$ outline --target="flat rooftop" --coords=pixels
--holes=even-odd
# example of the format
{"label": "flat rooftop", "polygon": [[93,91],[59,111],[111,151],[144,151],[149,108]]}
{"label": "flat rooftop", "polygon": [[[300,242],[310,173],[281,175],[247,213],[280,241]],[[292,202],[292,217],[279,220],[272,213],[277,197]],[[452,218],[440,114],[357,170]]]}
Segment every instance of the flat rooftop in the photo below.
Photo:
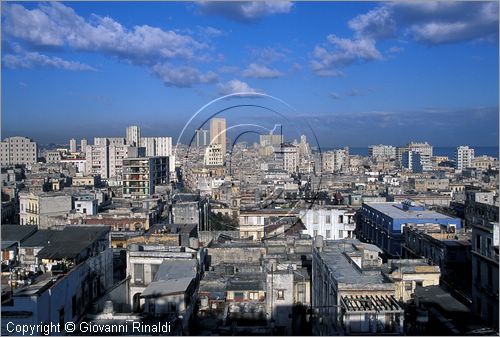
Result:
{"label": "flat rooftop", "polygon": [[359,240],[336,240],[332,241],[324,241],[323,251],[318,253],[324,262],[328,267],[336,280],[340,283],[354,287],[361,287],[364,289],[389,288],[393,288],[394,284],[385,279],[380,270],[361,270],[353,264],[347,255],[358,252],[358,251],[352,244],[363,245]]}
{"label": "flat rooftop", "polygon": [[394,219],[412,219],[416,218],[427,219],[457,219],[434,211],[428,210],[404,210],[398,207],[402,205],[401,203],[395,202],[384,202],[380,203],[374,202],[369,202],[364,204]]}

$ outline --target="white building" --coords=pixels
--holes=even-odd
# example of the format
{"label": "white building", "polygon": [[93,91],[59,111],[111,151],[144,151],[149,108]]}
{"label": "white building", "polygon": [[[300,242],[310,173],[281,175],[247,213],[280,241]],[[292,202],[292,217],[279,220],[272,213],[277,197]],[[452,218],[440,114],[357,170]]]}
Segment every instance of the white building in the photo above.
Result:
{"label": "white building", "polygon": [[166,156],[172,156],[172,137],[142,137],[140,141],[141,147],[145,147],[145,154],[147,157]]}
{"label": "white building", "polygon": [[300,218],[307,229],[302,232],[305,234],[309,234],[312,238],[320,235],[327,240],[335,240],[347,238],[354,238],[355,223],[354,218],[355,213],[353,209],[345,206],[319,206],[309,209],[300,211]]}
{"label": "white building", "polygon": [[126,145],[126,139],[122,137],[94,137],[94,145],[99,146],[122,145]]}
{"label": "white building", "polygon": [[427,143],[428,142],[422,143],[412,142],[407,145],[408,151],[412,151],[417,152],[420,154],[420,160],[422,168],[423,171],[427,171],[432,170],[432,165],[431,158],[433,155],[433,146]]}
{"label": "white building", "polygon": [[455,168],[459,170],[461,170],[467,168],[473,167],[474,155],[474,149],[467,146],[458,146],[455,152]]}
{"label": "white building", "polygon": [[77,143],[76,139],[72,138],[71,140],[70,138],[69,145],[70,151],[71,153],[75,153],[77,150]]}
{"label": "white building", "polygon": [[[123,159],[130,157],[139,157],[144,154],[144,151],[140,151],[140,148],[127,145],[109,145],[111,146],[103,145],[89,145],[86,149],[86,157],[85,174],[90,175],[95,175],[99,174],[103,179],[108,179],[112,177],[121,177],[123,165]],[[98,143],[102,144],[102,142]]]}
{"label": "white building", "polygon": [[284,144],[281,148],[282,153],[283,157],[283,169],[287,171],[289,173],[293,173],[297,172],[300,158],[299,153],[298,147],[295,146],[290,144]]}
{"label": "white building", "polygon": [[98,213],[98,201],[94,196],[86,195],[82,195],[84,196],[79,196],[75,197],[74,206],[75,211],[78,213],[89,215],[94,215]]}
{"label": "white building", "polygon": [[219,144],[211,144],[206,148],[205,153],[205,165],[208,166],[222,166],[224,163],[224,153],[221,145]]}
{"label": "white building", "polygon": [[137,147],[141,146],[140,142],[141,138],[140,134],[140,130],[139,126],[128,126],[126,130],[126,145],[137,146]]}
{"label": "white building", "polygon": [[37,143],[29,138],[16,136],[4,139],[4,141],[0,142],[0,166],[19,165],[24,165],[38,162],[37,161]]}
{"label": "white building", "polygon": [[386,158],[395,159],[396,157],[396,147],[389,145],[385,145],[379,144],[381,145],[372,145],[368,147],[368,153],[370,157],[375,158]]}
{"label": "white building", "polygon": [[84,153],[87,145],[88,145],[87,139],[81,139],[80,144],[80,152]]}

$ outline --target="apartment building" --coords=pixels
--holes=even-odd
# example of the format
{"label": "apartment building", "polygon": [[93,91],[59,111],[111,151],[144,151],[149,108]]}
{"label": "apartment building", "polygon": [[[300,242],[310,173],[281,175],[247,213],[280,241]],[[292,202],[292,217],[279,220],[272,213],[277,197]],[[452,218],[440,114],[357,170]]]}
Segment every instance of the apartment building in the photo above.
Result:
{"label": "apartment building", "polygon": [[169,180],[169,157],[151,157],[147,158],[129,158],[123,159],[123,198],[142,199],[150,197],[155,191],[155,186],[167,184]]}
{"label": "apartment building", "polygon": [[307,229],[302,232],[313,237],[320,235],[327,240],[335,240],[347,238],[354,238],[355,224],[354,217],[356,212],[352,208],[344,206],[315,206],[306,210],[301,210],[299,216]]}
{"label": "apartment building", "polygon": [[29,138],[16,136],[14,137],[5,138],[0,144],[0,166],[19,165],[24,165],[38,162],[37,161],[37,143]]}

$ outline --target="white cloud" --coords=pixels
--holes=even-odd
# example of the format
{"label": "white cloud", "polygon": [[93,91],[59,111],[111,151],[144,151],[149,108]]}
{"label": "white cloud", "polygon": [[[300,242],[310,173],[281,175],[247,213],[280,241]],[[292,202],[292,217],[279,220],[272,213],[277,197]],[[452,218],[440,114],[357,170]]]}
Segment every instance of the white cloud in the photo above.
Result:
{"label": "white cloud", "polygon": [[[207,44],[200,42],[188,35],[147,25],[138,25],[128,29],[112,18],[93,15],[87,20],[77,14],[73,9],[58,2],[39,5],[38,8],[28,9],[19,4],[8,4],[4,5],[2,28],[9,37],[20,39],[33,48],[42,47],[50,47],[62,50],[67,47],[80,51],[93,52],[108,55],[134,64],[147,66],[153,74],[163,79],[165,84],[183,87],[187,87],[197,83],[206,83],[216,80],[216,75],[212,73],[201,74],[197,69],[189,66],[180,66],[175,68],[165,66],[165,62],[188,63],[196,60],[205,62],[219,56],[210,57],[206,52],[210,49]],[[22,64],[34,63],[57,64],[68,69],[85,68],[85,65],[63,63],[61,59],[55,60],[50,60],[26,61],[24,63],[11,57],[6,60],[20,68]],[[222,32],[212,27],[203,27],[204,33],[213,36]],[[34,60],[35,54],[27,57]]]}
{"label": "white cloud", "polygon": [[481,39],[498,40],[498,2],[490,1],[479,1],[475,2],[457,1],[402,1],[388,3],[358,16],[349,21],[349,26],[358,37],[368,37],[378,39],[385,39],[394,37],[398,28],[405,32],[419,42],[431,45],[460,42]]}
{"label": "white cloud", "polygon": [[146,25],[136,26],[129,30],[116,21],[109,17],[93,16],[91,21],[87,21],[75,13],[73,9],[57,2],[53,2],[47,5],[41,5],[37,8],[30,10],[18,4],[5,5],[3,26],[5,33],[11,36],[22,39],[26,42],[38,46],[55,46],[61,47],[66,46],[85,51],[106,53],[139,63],[146,63],[162,59],[181,58],[188,59],[193,58],[196,52],[208,46],[195,40],[191,36],[179,34],[170,30],[164,30]]}
{"label": "white cloud", "polygon": [[221,30],[214,27],[208,26],[204,27],[202,26],[198,26],[197,28],[199,33],[204,37],[207,38],[214,38],[219,37],[225,34],[224,31]]}
{"label": "white cloud", "polygon": [[151,69],[153,74],[159,77],[167,86],[186,87],[190,87],[196,84],[212,83],[216,81],[218,77],[214,72],[201,73],[198,69],[192,67],[186,66],[174,67],[168,64],[164,63],[154,65]]}
{"label": "white cloud", "polygon": [[245,93],[240,95],[242,96],[252,96],[252,93],[261,93],[262,91],[258,89],[255,89],[251,87],[246,83],[236,79],[234,79],[224,83],[219,83],[218,86],[218,91],[220,95],[225,95],[237,93]]}
{"label": "white cloud", "polygon": [[263,65],[252,63],[242,72],[243,77],[260,78],[277,78],[283,76],[283,73],[275,69],[272,69],[267,67]]}
{"label": "white cloud", "polygon": [[22,68],[29,69],[37,67],[47,67],[67,70],[76,71],[95,71],[96,69],[86,64],[74,61],[65,60],[58,57],[54,57],[38,53],[39,52],[25,52],[27,53],[15,54],[8,54],[3,57],[3,63],[5,67],[14,69]]}
{"label": "white cloud", "polygon": [[379,38],[389,38],[394,36],[396,25],[389,9],[385,7],[379,7],[366,13],[357,16],[348,22],[349,27],[354,31],[357,37],[365,37],[378,39]]}
{"label": "white cloud", "polygon": [[267,16],[278,14],[282,14],[289,13],[293,7],[293,3],[289,1],[278,0],[266,1],[258,0],[260,1],[199,1],[198,4],[202,13],[209,14],[220,15],[232,20],[243,22],[251,22],[259,20]]}
{"label": "white cloud", "polygon": [[367,38],[352,39],[340,38],[334,35],[329,35],[327,38],[328,43],[321,46],[317,45],[312,54],[311,67],[318,75],[325,76],[342,76],[341,68],[348,66],[358,61],[370,61],[383,59],[382,55],[377,49],[375,45],[375,40]]}

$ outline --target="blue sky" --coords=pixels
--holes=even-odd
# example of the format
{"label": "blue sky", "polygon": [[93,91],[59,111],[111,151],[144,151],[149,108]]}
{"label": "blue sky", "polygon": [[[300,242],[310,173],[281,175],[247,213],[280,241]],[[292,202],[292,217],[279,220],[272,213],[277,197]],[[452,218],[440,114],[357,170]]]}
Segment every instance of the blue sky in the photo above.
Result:
{"label": "blue sky", "polygon": [[[403,144],[411,140],[426,140],[437,146],[452,146],[463,144],[485,146],[498,144],[498,2],[396,2],[392,3],[360,2],[296,2],[277,1],[228,3],[188,2],[113,3],[109,2],[51,3],[3,3],[2,13],[2,137],[17,135],[29,136],[42,143],[56,142],[66,143],[70,137],[123,136],[126,125],[139,124],[145,135],[169,135],[175,138],[194,112],[207,103],[221,95],[242,91],[264,93],[281,99],[293,108],[270,99],[245,96],[218,102],[200,121],[219,108],[246,103],[273,107],[293,123],[304,126],[306,120],[322,147],[350,145],[354,147],[380,143]],[[260,122],[270,128],[276,123],[286,123],[259,108],[239,108],[227,112],[229,124]]]}

